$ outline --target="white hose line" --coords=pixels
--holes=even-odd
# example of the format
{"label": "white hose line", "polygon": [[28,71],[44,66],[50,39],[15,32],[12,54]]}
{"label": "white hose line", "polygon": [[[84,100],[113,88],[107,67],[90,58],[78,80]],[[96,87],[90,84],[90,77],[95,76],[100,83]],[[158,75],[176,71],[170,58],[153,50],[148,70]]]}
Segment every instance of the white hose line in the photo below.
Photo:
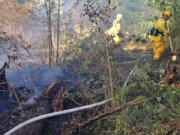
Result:
{"label": "white hose line", "polygon": [[21,123],[15,127],[4,134],[5,135],[11,135],[16,132],[16,131],[29,124],[37,121],[51,117],[52,117],[56,116],[70,113],[79,111],[92,108],[99,106],[100,106],[107,103],[108,102],[112,100],[113,99],[107,99],[109,100],[102,101],[97,103],[84,106],[76,108],[65,110],[57,112],[53,112],[53,113],[46,114],[39,116],[36,117],[26,121],[22,123]]}
{"label": "white hose line", "polygon": [[137,64],[130,72],[123,86],[122,91],[124,90],[127,85],[128,82],[131,76],[134,72],[134,71],[137,66]]}

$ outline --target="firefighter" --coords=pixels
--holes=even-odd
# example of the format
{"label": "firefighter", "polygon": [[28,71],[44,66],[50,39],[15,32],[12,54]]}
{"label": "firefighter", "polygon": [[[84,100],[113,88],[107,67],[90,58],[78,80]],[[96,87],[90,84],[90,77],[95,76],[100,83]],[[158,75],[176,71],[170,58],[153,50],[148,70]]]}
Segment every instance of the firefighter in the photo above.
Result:
{"label": "firefighter", "polygon": [[169,35],[168,31],[166,27],[166,21],[170,18],[171,14],[170,11],[166,10],[162,12],[162,18],[158,19],[158,20],[155,24],[154,29],[159,31],[158,32],[156,35],[151,35],[151,39],[153,43],[153,44],[154,60],[158,60],[161,56],[164,51],[165,47],[164,41],[163,40],[163,36],[165,35]]}
{"label": "firefighter", "polygon": [[119,44],[121,40],[119,36],[121,26],[120,22],[122,18],[122,14],[117,14],[116,19],[113,21],[112,26],[112,27],[105,31],[105,34],[109,36],[112,36],[114,41],[115,41],[115,44]]}

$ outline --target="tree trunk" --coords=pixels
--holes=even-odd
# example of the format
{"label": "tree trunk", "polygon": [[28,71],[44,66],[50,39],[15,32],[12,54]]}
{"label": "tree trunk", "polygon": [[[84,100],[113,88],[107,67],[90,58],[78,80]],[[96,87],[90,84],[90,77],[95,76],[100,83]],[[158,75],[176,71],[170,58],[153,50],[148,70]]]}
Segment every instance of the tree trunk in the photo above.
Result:
{"label": "tree trunk", "polygon": [[51,0],[46,0],[45,4],[46,8],[47,18],[48,27],[48,31],[49,45],[49,66],[53,65],[52,64],[52,50],[53,52],[52,47],[52,29],[51,25],[52,27],[51,20]]}
{"label": "tree trunk", "polygon": [[58,62],[59,53],[59,49],[60,35],[60,0],[58,0],[58,24],[57,37],[57,44],[56,57],[56,65]]}

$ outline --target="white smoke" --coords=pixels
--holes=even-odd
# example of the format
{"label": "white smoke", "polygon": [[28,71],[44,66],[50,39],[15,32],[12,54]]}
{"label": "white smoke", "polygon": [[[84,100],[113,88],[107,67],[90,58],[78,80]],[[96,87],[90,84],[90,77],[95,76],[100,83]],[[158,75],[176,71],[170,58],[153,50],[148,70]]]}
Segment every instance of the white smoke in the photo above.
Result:
{"label": "white smoke", "polygon": [[3,67],[5,62],[8,62],[8,60],[7,56],[3,55],[0,55],[0,69]]}
{"label": "white smoke", "polygon": [[41,93],[47,86],[56,81],[60,79],[63,79],[63,70],[56,66],[49,68],[48,65],[41,65],[31,63],[25,67],[17,69],[12,69],[7,70],[7,75],[6,77],[8,82],[12,84],[13,84],[13,86],[17,88],[20,87],[25,87],[29,89],[36,90],[34,91],[39,92]]}

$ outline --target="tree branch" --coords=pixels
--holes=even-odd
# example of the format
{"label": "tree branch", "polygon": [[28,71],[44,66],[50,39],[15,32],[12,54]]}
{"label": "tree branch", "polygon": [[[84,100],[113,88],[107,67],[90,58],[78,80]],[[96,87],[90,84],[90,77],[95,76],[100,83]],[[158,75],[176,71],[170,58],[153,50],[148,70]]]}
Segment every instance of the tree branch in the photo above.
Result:
{"label": "tree branch", "polygon": [[117,112],[127,108],[130,107],[135,106],[140,104],[145,103],[149,101],[149,99],[145,99],[137,102],[131,102],[127,104],[114,108],[111,108],[113,109],[107,112],[103,113],[102,113],[92,118],[89,118],[87,121],[77,125],[79,127],[75,127],[74,129],[78,129],[86,126],[92,123],[93,122],[94,122],[106,116],[111,115]]}

